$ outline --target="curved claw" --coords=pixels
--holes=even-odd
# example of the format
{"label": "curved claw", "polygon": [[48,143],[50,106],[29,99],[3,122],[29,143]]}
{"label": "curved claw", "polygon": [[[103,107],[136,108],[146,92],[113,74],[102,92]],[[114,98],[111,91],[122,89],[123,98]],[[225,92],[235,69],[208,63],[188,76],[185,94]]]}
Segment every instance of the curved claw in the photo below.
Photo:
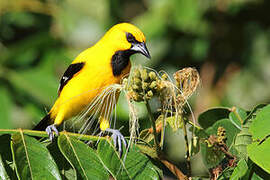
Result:
{"label": "curved claw", "polygon": [[118,150],[121,158],[122,152],[122,144],[123,142],[125,149],[127,146],[127,145],[126,141],[124,137],[120,132],[119,130],[107,128],[105,131],[112,133],[111,139],[112,137],[114,145],[117,149],[118,147]]}
{"label": "curved claw", "polygon": [[49,139],[52,141],[54,137],[54,133],[52,132],[55,132],[58,137],[59,133],[55,125],[56,124],[51,124],[53,125],[49,125],[46,129],[45,131],[46,131],[49,136]]}

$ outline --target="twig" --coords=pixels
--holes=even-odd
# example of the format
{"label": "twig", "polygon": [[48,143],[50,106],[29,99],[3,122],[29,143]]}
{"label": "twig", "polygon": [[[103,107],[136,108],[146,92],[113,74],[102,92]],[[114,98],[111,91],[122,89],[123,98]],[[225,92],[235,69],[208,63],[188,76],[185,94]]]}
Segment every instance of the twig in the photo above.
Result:
{"label": "twig", "polygon": [[146,99],[145,101],[146,105],[150,121],[151,121],[153,130],[154,137],[154,141],[157,152],[161,151],[160,150],[160,148],[157,134],[156,130],[156,126],[154,118],[152,113],[151,108],[148,101]]}
{"label": "twig", "polygon": [[[19,132],[23,132],[23,134],[32,136],[41,137],[48,137],[48,134],[44,131],[29,130],[25,129],[0,129],[0,134],[14,134]],[[91,140],[93,141],[104,140],[108,139],[105,137],[93,136],[81,134],[74,133],[63,131],[65,132],[60,132],[60,136],[62,134],[66,134],[71,137],[75,137],[81,140]]]}
{"label": "twig", "polygon": [[190,160],[189,145],[187,133],[186,126],[186,122],[187,121],[183,120],[183,130],[185,143],[186,149],[186,158],[187,170],[187,174],[190,178],[191,174],[191,164]]}
{"label": "twig", "polygon": [[180,180],[188,180],[188,177],[183,174],[181,170],[180,170],[173,164],[167,160],[163,159],[161,159],[161,161],[174,175]]}

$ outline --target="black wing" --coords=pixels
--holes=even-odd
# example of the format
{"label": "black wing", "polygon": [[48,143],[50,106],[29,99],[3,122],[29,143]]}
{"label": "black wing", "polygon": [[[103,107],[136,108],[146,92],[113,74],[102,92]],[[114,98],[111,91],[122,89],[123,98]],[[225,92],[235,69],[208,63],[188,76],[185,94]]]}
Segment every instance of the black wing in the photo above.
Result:
{"label": "black wing", "polygon": [[59,96],[63,88],[72,77],[82,69],[85,63],[81,62],[79,63],[71,64],[67,69],[63,75],[60,81],[60,84],[58,90],[58,96]]}

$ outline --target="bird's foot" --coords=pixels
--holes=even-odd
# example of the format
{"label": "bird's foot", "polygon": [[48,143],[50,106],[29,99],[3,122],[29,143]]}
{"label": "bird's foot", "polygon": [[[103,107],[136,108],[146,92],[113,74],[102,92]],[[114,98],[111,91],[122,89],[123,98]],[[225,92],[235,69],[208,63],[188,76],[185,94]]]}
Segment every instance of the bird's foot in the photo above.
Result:
{"label": "bird's foot", "polygon": [[122,152],[122,144],[123,142],[125,149],[127,146],[127,145],[126,141],[124,137],[120,132],[119,130],[107,128],[105,131],[111,133],[112,133],[111,139],[112,137],[113,141],[115,147],[118,148],[119,154],[121,158]]}
{"label": "bird's foot", "polygon": [[49,136],[49,139],[52,141],[54,137],[54,131],[58,137],[59,133],[55,125],[56,124],[51,124],[53,125],[49,125],[46,129],[45,131],[46,131]]}

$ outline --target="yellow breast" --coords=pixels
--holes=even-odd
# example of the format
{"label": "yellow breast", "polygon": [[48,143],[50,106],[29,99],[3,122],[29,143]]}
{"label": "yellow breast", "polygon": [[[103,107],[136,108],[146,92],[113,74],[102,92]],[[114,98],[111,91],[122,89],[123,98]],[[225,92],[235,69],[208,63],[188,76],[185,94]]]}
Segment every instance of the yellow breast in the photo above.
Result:
{"label": "yellow breast", "polygon": [[104,49],[99,50],[92,47],[79,55],[74,61],[73,63],[81,62],[85,62],[83,69],[68,82],[63,88],[59,97],[55,103],[51,111],[51,118],[54,119],[61,109],[63,116],[61,119],[67,119],[78,114],[87,108],[92,101],[96,97],[107,87],[113,84],[119,84],[123,77],[129,73],[131,66],[130,61],[126,68],[122,72],[120,76],[114,76],[112,71],[111,62],[111,58],[113,55],[113,51]]}

